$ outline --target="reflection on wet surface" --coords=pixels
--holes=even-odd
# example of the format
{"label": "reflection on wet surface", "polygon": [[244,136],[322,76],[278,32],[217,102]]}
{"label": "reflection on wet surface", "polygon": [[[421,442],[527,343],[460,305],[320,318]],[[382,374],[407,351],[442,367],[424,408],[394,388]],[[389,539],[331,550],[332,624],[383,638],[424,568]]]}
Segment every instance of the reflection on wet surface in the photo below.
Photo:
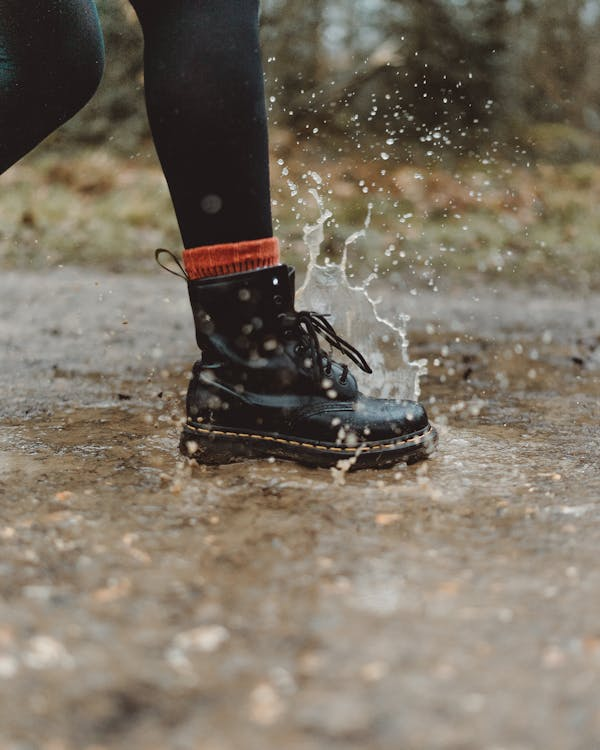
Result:
{"label": "reflection on wet surface", "polygon": [[[0,436],[0,746],[15,748],[200,748],[210,750],[282,748],[473,748],[593,748],[600,737],[600,648],[597,551],[600,543],[599,382],[593,326],[584,332],[578,319],[550,335],[534,320],[505,327],[489,321],[457,331],[439,322],[428,330],[417,317],[411,333],[411,357],[428,357],[430,371],[421,388],[440,433],[440,451],[430,462],[379,472],[342,473],[307,469],[291,463],[259,461],[214,468],[190,467],[176,453],[188,363],[176,338],[140,311],[143,321],[104,357],[90,333],[67,358],[60,334],[54,347],[40,346],[47,335],[30,330],[19,342],[22,365],[10,357],[2,375],[6,400]],[[136,311],[121,300],[95,326],[112,330],[123,311],[135,321]]]}

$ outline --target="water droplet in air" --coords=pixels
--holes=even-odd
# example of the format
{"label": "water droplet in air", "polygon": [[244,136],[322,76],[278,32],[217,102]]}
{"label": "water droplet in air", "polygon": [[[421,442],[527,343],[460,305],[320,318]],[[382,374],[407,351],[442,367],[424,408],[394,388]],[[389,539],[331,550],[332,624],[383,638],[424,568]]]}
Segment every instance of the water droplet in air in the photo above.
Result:
{"label": "water droplet in air", "polygon": [[210,215],[213,215],[219,212],[223,206],[223,202],[221,197],[215,194],[210,194],[203,197],[201,201],[201,207],[204,212]]}

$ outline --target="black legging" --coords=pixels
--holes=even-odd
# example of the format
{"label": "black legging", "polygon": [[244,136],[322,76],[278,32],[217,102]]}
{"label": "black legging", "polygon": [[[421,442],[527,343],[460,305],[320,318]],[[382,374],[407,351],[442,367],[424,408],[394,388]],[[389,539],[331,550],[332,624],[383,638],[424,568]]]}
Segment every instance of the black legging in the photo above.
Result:
{"label": "black legging", "polygon": [[[185,247],[263,238],[272,236],[269,185],[267,127],[258,30],[258,0],[131,0],[140,20],[145,38],[145,83],[148,114],[157,151],[170,188]],[[95,92],[102,74],[104,57],[102,34],[93,0],[0,0],[0,174],[81,108]]]}

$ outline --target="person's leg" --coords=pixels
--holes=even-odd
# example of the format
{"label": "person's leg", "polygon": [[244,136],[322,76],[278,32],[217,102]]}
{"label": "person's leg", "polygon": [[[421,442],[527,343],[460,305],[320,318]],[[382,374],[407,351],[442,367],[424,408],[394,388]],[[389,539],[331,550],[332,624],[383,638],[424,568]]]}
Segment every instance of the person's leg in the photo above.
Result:
{"label": "person's leg", "polygon": [[[131,0],[143,28],[145,43],[145,87],[148,113],[155,144],[172,196],[186,251],[184,256],[190,276],[219,273],[219,257],[228,260],[221,247],[237,244],[234,255],[268,252],[257,265],[269,265],[273,260],[273,244],[261,241],[272,237],[269,179],[267,123],[258,24],[258,0]],[[199,247],[198,253],[188,252]]]}
{"label": "person's leg", "polygon": [[104,60],[103,41],[95,6],[92,0],[0,0],[0,174],[4,171],[79,110],[94,93],[102,75]]}
{"label": "person's leg", "polygon": [[149,115],[156,145],[171,191],[184,242],[184,265],[202,359],[194,365],[187,396],[187,421],[182,433],[181,450],[200,462],[223,463],[242,457],[276,456],[328,467],[343,459],[358,466],[390,465],[402,458],[413,460],[428,455],[436,440],[424,410],[417,403],[384,401],[362,397],[348,366],[334,362],[319,342],[319,335],[367,372],[372,372],[360,353],[337,335],[324,316],[294,310],[294,269],[280,263],[271,223],[266,116],[258,36],[258,0],[131,0],[139,15],[145,35],[146,91]]}

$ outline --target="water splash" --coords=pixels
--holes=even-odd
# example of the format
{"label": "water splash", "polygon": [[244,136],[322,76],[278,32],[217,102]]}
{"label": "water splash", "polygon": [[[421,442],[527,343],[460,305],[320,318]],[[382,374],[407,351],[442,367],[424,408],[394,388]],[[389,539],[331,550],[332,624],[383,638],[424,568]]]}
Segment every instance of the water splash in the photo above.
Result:
{"label": "water splash", "polygon": [[346,239],[340,264],[328,262],[324,265],[317,263],[324,238],[324,226],[333,214],[325,208],[317,190],[311,188],[310,193],[317,202],[320,214],[315,224],[304,226],[304,240],[309,252],[309,262],[305,280],[296,297],[298,308],[329,314],[329,320],[343,337],[347,339],[362,352],[374,371],[372,375],[363,374],[357,367],[352,370],[364,394],[377,397],[403,399],[418,399],[420,391],[419,378],[425,371],[425,360],[410,361],[408,354],[408,342],[406,331],[408,316],[402,313],[397,313],[394,320],[389,320],[380,315],[377,310],[378,305],[370,296],[367,288],[375,275],[371,275],[361,286],[351,286],[346,272],[349,247],[360,238],[365,236],[370,223],[371,206],[363,228]]}

